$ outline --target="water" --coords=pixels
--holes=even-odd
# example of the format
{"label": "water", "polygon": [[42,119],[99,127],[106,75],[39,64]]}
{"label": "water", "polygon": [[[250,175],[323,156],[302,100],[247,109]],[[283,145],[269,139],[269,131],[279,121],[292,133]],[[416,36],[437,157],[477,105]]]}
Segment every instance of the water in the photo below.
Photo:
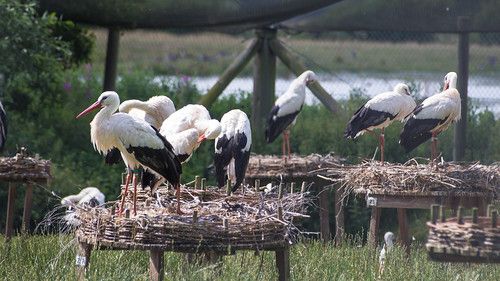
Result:
{"label": "water", "polygon": [[[400,82],[411,82],[418,86],[418,95],[421,97],[427,97],[438,92],[442,86],[444,74],[442,76],[429,73],[389,73],[385,74],[377,73],[370,74],[364,73],[359,74],[346,72],[333,75],[319,75],[318,79],[322,86],[331,94],[333,98],[341,100],[349,98],[349,93],[354,89],[363,89],[365,94],[372,96],[392,89],[394,85]],[[500,118],[500,77],[486,76],[472,76],[469,78],[468,91],[468,97],[478,104],[480,110],[487,109],[495,113],[496,118]],[[253,88],[253,81],[252,77],[235,78],[228,86],[223,93],[223,95],[233,94],[239,91],[244,91],[251,92]],[[205,92],[216,83],[218,77],[213,76],[209,77],[193,77],[192,81],[200,91]],[[276,94],[280,95],[284,93],[294,77],[285,77],[276,79]],[[320,101],[307,89],[306,100],[306,104],[316,104]]]}

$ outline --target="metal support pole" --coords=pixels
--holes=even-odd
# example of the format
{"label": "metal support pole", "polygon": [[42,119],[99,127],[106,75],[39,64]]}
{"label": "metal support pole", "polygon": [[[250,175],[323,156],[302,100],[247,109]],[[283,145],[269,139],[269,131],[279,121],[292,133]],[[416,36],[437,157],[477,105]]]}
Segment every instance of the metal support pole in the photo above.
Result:
{"label": "metal support pole", "polygon": [[256,35],[262,42],[254,60],[253,82],[252,113],[251,117],[252,125],[255,131],[255,136],[254,141],[263,144],[264,142],[264,133],[266,125],[266,119],[273,105],[275,97],[276,64],[276,56],[271,50],[270,45],[270,41],[275,39],[277,31],[276,29],[266,28],[255,30]]}
{"label": "metal support pole", "polygon": [[461,103],[461,120],[456,123],[454,133],[454,140],[453,161],[460,161],[464,160],[466,141],[467,113],[468,113],[468,92],[469,60],[469,34],[467,29],[471,20],[467,17],[458,17],[458,31],[460,29],[458,45],[458,75],[457,88],[460,93]]}
{"label": "metal support pole", "polygon": [[120,30],[117,28],[109,28],[108,32],[107,47],[106,53],[105,68],[103,90],[105,91],[112,90],[116,90],[117,67],[118,59]]}

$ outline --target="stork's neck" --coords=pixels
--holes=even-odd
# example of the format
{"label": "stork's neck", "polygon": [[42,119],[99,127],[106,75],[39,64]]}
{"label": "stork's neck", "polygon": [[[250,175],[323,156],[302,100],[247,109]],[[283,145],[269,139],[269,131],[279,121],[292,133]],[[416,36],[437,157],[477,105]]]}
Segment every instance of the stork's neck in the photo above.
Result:
{"label": "stork's neck", "polygon": [[129,112],[131,109],[136,108],[142,110],[146,112],[150,112],[151,110],[150,106],[145,102],[138,100],[127,100],[122,103],[119,108],[121,112]]}
{"label": "stork's neck", "polygon": [[449,89],[456,89],[457,79],[456,77],[452,77],[449,82]]}

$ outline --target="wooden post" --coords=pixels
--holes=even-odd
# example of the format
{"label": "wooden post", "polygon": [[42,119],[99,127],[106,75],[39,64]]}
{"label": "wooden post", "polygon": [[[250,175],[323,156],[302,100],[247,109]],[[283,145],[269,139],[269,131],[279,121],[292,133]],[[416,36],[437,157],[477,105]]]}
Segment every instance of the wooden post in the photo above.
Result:
{"label": "wooden post", "polygon": [[458,224],[462,224],[464,223],[463,221],[464,211],[463,207],[460,206],[458,209],[457,214],[457,218]]}
{"label": "wooden post", "polygon": [[27,183],[29,184],[26,184],[24,201],[23,216],[22,232],[25,233],[29,233],[30,227],[30,221],[31,215],[32,203],[33,187],[31,183]]}
{"label": "wooden post", "polygon": [[461,161],[464,159],[466,142],[466,129],[467,123],[468,101],[468,95],[467,91],[468,87],[469,65],[469,39],[468,26],[470,25],[470,21],[469,17],[458,17],[458,21],[457,23],[459,32],[458,45],[458,74],[457,88],[460,94],[461,102],[461,119],[455,124],[453,159],[455,161]]}
{"label": "wooden post", "polygon": [[104,91],[115,90],[116,86],[118,56],[119,49],[120,31],[118,28],[109,28],[108,31],[107,45],[105,65],[104,83],[103,86]]}
{"label": "wooden post", "polygon": [[79,242],[78,245],[77,253],[76,258],[76,266],[77,266],[76,270],[77,280],[85,280],[85,273],[88,268],[92,246],[88,244],[83,242]]}
{"label": "wooden post", "polygon": [[164,278],[164,267],[163,262],[164,258],[163,257],[164,253],[162,250],[154,249],[155,250],[150,250],[149,269],[149,276],[151,281],[162,281]]}
{"label": "wooden post", "polygon": [[214,86],[212,86],[205,95],[204,94],[198,103],[207,107],[211,105],[222,93],[227,86],[243,69],[248,63],[255,54],[262,43],[262,41],[256,38],[250,41],[244,51],[235,58],[235,59],[222,74]]}
{"label": "wooden post", "polygon": [[261,42],[254,60],[253,77],[253,89],[251,123],[255,133],[254,141],[258,144],[264,145],[264,132],[265,130],[267,117],[273,105],[275,98],[276,63],[276,56],[271,50],[269,44],[270,41],[276,38],[277,29],[264,28],[262,29],[258,29],[254,32]]}
{"label": "wooden post", "polygon": [[446,216],[445,207],[442,205],[440,205],[439,209],[440,215],[440,219],[442,223],[443,221],[443,224],[446,220]]}
{"label": "wooden post", "polygon": [[380,216],[381,212],[381,208],[376,207],[372,207],[371,210],[371,216],[369,229],[368,238],[368,245],[375,247],[377,246],[377,237],[379,226]]}
{"label": "wooden post", "polygon": [[231,180],[229,179],[227,179],[226,186],[226,195],[229,196],[231,195]]}
{"label": "wooden post", "polygon": [[344,235],[345,226],[344,225],[344,217],[343,198],[342,198],[344,190],[339,186],[341,185],[337,185],[337,187],[335,191],[335,221],[336,225],[335,234],[335,245],[340,245],[343,239]]}
{"label": "wooden post", "polygon": [[325,188],[323,188],[319,193],[320,223],[320,227],[321,239],[324,243],[325,242],[329,241],[331,237],[330,231],[329,218],[329,189]]}
{"label": "wooden post", "polygon": [[[301,59],[294,55],[289,52],[286,47],[282,45],[277,39],[271,41],[270,46],[273,51],[286,66],[297,76],[308,70],[301,62]],[[320,85],[318,81],[316,81],[308,85],[308,87],[315,96],[333,113],[337,113],[339,108],[338,104],[326,90]]]}
{"label": "wooden post", "polygon": [[290,185],[290,194],[293,194],[294,192],[295,186],[295,182],[291,182]]}
{"label": "wooden post", "polygon": [[431,208],[431,219],[433,224],[436,224],[438,220],[439,212],[439,210],[440,206],[438,205],[432,205]]}
{"label": "wooden post", "polygon": [[254,185],[255,189],[255,192],[260,192],[260,179],[255,179]]}
{"label": "wooden post", "polygon": [[201,180],[200,176],[196,175],[198,176],[195,176],[195,180],[194,189],[196,190],[200,189],[201,181]]}
{"label": "wooden post", "polygon": [[498,212],[497,210],[493,210],[491,213],[491,226],[492,228],[496,228],[497,226],[497,220]]}
{"label": "wooden post", "polygon": [[279,185],[278,192],[278,199],[280,199],[281,200],[283,196],[284,189],[284,185],[285,185],[282,181]]}
{"label": "wooden post", "polygon": [[398,208],[397,211],[398,216],[399,234],[399,240],[401,244],[405,247],[406,254],[409,255],[410,251],[410,250],[409,227],[406,209],[402,208]]}
{"label": "wooden post", "polygon": [[472,222],[473,224],[477,224],[478,222],[478,208],[473,208],[472,211]]}
{"label": "wooden post", "polygon": [[[279,249],[275,251],[275,258],[276,264],[278,271],[279,276],[278,279],[280,281],[286,281],[290,280],[290,268],[289,253],[289,249],[288,245],[286,245],[281,249]],[[278,206],[278,218],[279,220],[283,220],[283,211],[282,206]]]}
{"label": "wooden post", "polygon": [[5,237],[6,241],[10,240],[13,233],[14,210],[14,209],[16,193],[16,187],[14,183],[10,182],[9,181],[8,197],[7,206],[6,222]]}

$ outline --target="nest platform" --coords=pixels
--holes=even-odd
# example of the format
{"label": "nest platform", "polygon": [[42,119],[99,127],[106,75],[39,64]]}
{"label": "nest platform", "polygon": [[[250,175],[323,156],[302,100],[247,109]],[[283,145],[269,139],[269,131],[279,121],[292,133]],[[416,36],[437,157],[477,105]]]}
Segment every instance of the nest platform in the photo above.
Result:
{"label": "nest platform", "polygon": [[233,254],[238,250],[269,251],[276,251],[276,263],[281,280],[287,280],[289,275],[289,247],[296,242],[301,232],[293,225],[293,221],[308,216],[304,214],[310,200],[307,193],[288,193],[279,189],[275,192],[258,192],[247,190],[228,195],[226,191],[215,188],[189,189],[184,186],[181,190],[181,205],[183,214],[179,215],[175,211],[176,203],[175,190],[162,186],[152,196],[148,187],[143,190],[139,187],[137,197],[137,214],[133,213],[133,194],[129,193],[125,200],[126,209],[123,214],[118,213],[119,202],[109,202],[106,207],[77,207],[76,216],[81,222],[75,233],[79,246],[77,258],[78,274],[82,279],[89,262],[90,250],[150,250],[150,275],[152,280],[161,280],[163,276],[163,252],[168,251],[209,255],[218,257]]}
{"label": "nest platform", "polygon": [[369,243],[376,245],[381,208],[396,208],[398,212],[398,219],[400,231],[400,241],[405,245],[409,246],[408,222],[405,209],[428,209],[434,204],[440,204],[456,210],[460,205],[469,208],[478,207],[480,214],[485,215],[487,205],[498,197],[500,193],[500,165],[482,165],[478,163],[441,163],[437,165],[419,164],[414,158],[404,164],[382,163],[375,161],[367,161],[358,165],[346,165],[339,169],[331,170],[327,176],[323,178],[339,184],[344,191],[344,197],[354,194],[365,197],[368,207],[372,207],[372,215],[370,223]]}
{"label": "nest platform", "polygon": [[446,219],[442,218],[440,219],[434,218],[433,221],[427,223],[429,230],[428,240],[426,246],[430,258],[437,261],[454,262],[500,263],[500,228],[497,223],[498,211],[488,212],[492,216],[486,217],[477,217],[477,210],[473,210],[473,214],[470,218],[461,216],[463,210],[459,210],[459,213],[457,217]]}
{"label": "nest platform", "polygon": [[30,225],[32,203],[33,185],[48,184],[51,178],[50,167],[51,169],[51,161],[41,159],[37,156],[35,157],[31,157],[27,155],[26,149],[22,148],[20,149],[22,150],[13,157],[0,157],[0,181],[8,182],[8,195],[5,236],[7,241],[10,240],[13,233],[14,209],[17,188],[22,187],[25,189],[23,217],[22,224],[22,232],[26,233],[30,230],[29,223]]}

